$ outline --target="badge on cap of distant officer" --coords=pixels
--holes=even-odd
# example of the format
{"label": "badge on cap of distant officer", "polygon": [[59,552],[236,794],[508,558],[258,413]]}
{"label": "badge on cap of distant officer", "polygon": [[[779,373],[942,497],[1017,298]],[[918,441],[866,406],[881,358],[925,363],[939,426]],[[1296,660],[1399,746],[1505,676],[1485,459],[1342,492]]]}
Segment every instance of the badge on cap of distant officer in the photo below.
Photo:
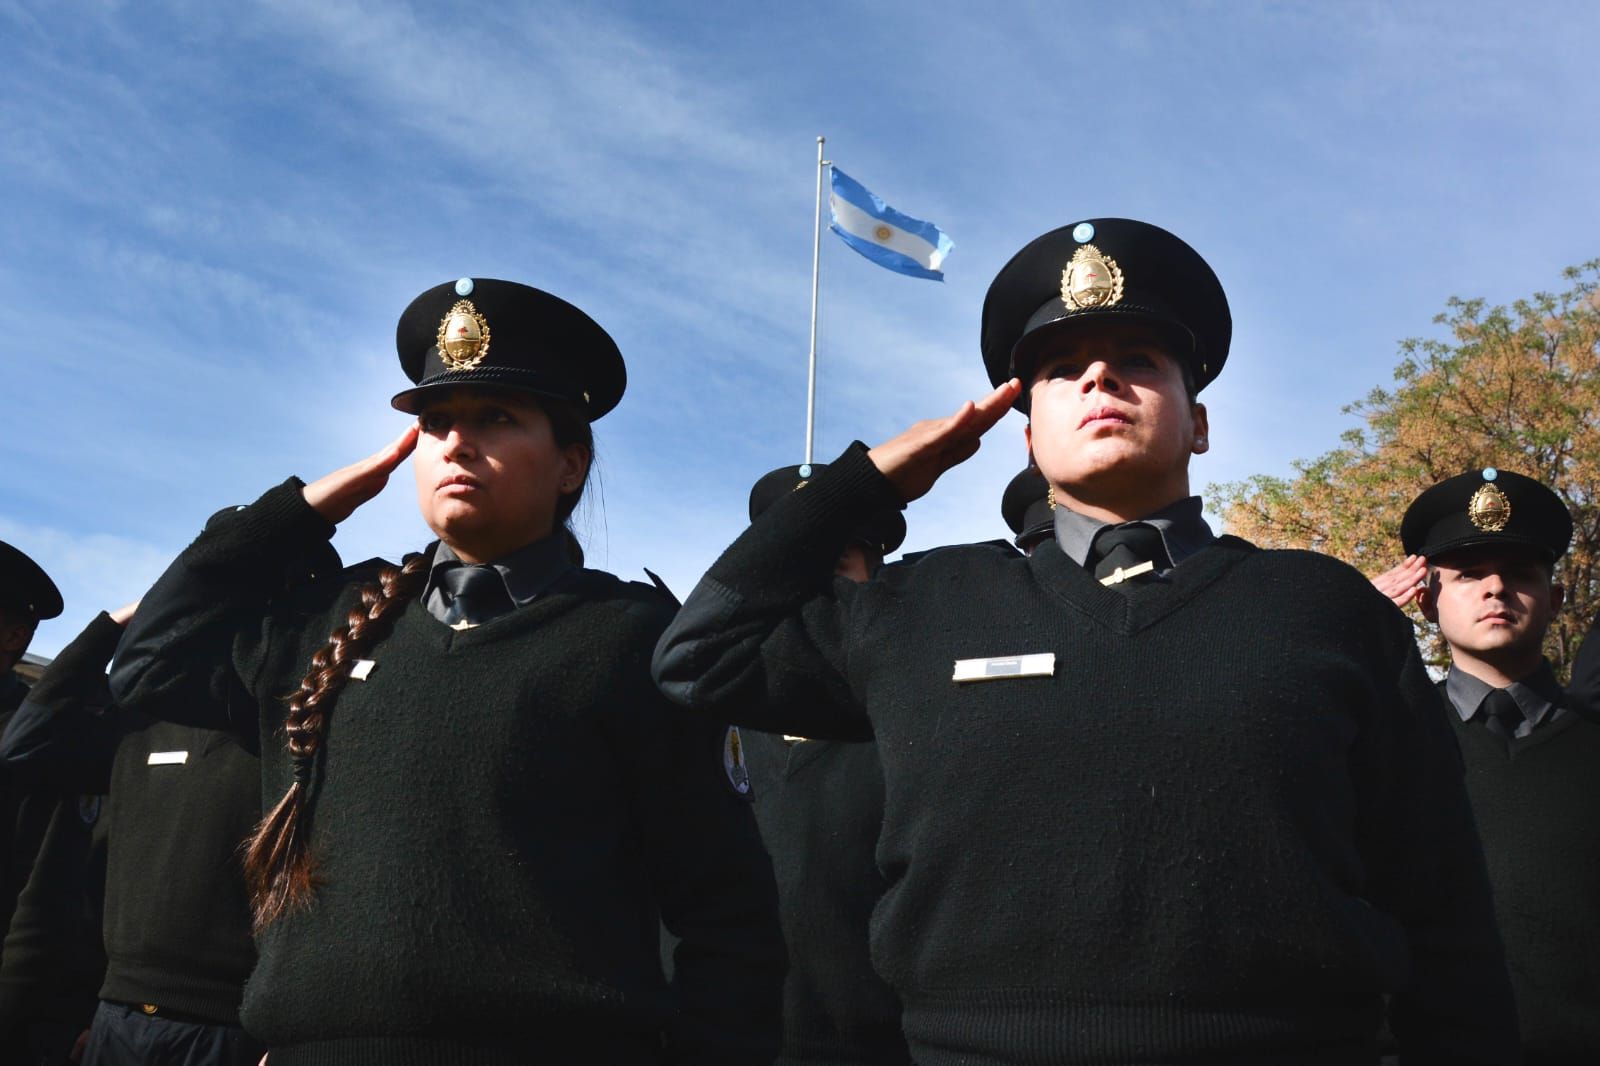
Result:
{"label": "badge on cap of distant officer", "polygon": [[1216,377],[1227,357],[1231,338],[1231,316],[1222,286],[1206,262],[1190,246],[1166,230],[1134,219],[1101,218],[1081,221],[1043,234],[1023,248],[998,273],[985,296],[980,346],[991,381],[997,386],[1016,375],[1025,387],[1015,406],[1027,412],[1032,375],[1059,340],[1086,321],[1141,321],[1167,336],[1173,356],[1186,363],[1197,391]]}
{"label": "badge on cap of distant officer", "polygon": [[1496,545],[1534,549],[1551,563],[1563,555],[1571,542],[1572,524],[1570,512],[1554,492],[1533,478],[1492,467],[1487,467],[1444,480],[1421,493],[1408,508],[1402,521],[1401,536],[1405,552],[1433,559],[1459,549],[1481,545]]}
{"label": "badge on cap of distant officer", "polygon": [[446,388],[469,386],[521,391],[568,401],[593,421],[614,408],[626,386],[625,365],[613,339],[581,309],[547,292],[515,282],[466,277],[436,286],[418,296],[404,311],[397,326],[396,345],[402,368],[415,386],[396,395],[391,402],[399,410],[417,414],[430,396]]}
{"label": "badge on cap of distant officer", "polygon": [[41,567],[24,552],[0,540],[0,607],[25,613],[36,621],[57,617],[63,612],[63,602],[57,587]]}
{"label": "badge on cap of distant officer", "polygon": [[[762,476],[751,489],[748,504],[751,522],[785,496],[804,487],[815,477],[827,468],[827,463],[780,467]],[[870,546],[885,556],[899,548],[904,541],[907,530],[904,518],[898,509],[886,507],[861,519],[851,531],[851,539]]]}
{"label": "badge on cap of distant officer", "polygon": [[738,727],[730,725],[725,730],[722,747],[722,760],[724,771],[730,787],[739,797],[752,798],[752,784],[745,757],[742,739]]}

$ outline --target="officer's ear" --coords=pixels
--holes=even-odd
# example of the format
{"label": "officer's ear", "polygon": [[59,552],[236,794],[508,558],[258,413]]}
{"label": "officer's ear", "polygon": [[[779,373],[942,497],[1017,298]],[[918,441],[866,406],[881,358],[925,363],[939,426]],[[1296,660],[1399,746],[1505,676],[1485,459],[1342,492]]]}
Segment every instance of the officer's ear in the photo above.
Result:
{"label": "officer's ear", "polygon": [[1559,613],[1565,602],[1565,587],[1563,583],[1552,581],[1550,585],[1550,610],[1552,615]]}
{"label": "officer's ear", "polygon": [[1193,454],[1203,454],[1209,450],[1209,433],[1208,416],[1205,404],[1195,401],[1192,405],[1193,437],[1192,449]]}

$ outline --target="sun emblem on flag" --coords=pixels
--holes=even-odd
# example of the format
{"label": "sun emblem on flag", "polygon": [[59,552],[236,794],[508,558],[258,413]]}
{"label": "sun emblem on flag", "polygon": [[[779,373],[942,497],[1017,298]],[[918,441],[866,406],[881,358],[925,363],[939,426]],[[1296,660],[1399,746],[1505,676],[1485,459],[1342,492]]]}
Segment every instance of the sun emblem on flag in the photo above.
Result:
{"label": "sun emblem on flag", "polygon": [[1061,298],[1068,308],[1076,311],[1112,306],[1119,302],[1123,294],[1123,275],[1115,260],[1101,252],[1092,244],[1084,244],[1077,249],[1062,273]]}
{"label": "sun emblem on flag", "polygon": [[873,233],[875,238],[881,242],[887,242],[893,235],[891,228],[882,224],[878,224],[874,229]]}
{"label": "sun emblem on flag", "polygon": [[469,370],[475,368],[487,354],[490,341],[490,329],[485,317],[477,311],[470,300],[458,300],[441,320],[436,341],[441,360],[450,370]]}

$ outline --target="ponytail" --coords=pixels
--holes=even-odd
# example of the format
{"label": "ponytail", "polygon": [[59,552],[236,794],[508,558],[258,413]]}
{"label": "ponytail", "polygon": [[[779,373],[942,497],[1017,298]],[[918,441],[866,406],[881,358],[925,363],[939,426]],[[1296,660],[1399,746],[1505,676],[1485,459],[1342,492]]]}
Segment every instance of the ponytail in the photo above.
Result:
{"label": "ponytail", "polygon": [[335,700],[349,679],[354,662],[390,633],[403,606],[420,592],[426,578],[429,558],[418,554],[399,568],[388,566],[380,572],[377,581],[362,587],[359,606],[351,609],[344,623],[312,657],[311,668],[290,700],[284,730],[293,768],[293,781],[285,795],[261,821],[245,845],[243,866],[257,933],[286,914],[310,904],[317,884],[309,848],[306,809],[311,773]]}

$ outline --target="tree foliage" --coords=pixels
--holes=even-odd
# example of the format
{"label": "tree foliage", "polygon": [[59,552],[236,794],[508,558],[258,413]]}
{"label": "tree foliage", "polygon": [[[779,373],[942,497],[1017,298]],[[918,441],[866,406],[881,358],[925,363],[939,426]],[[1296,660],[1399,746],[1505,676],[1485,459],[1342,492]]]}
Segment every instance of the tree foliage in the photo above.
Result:
{"label": "tree foliage", "polygon": [[[1291,479],[1261,475],[1208,490],[1229,531],[1265,546],[1310,548],[1341,558],[1373,577],[1402,559],[1398,528],[1407,505],[1425,488],[1447,477],[1488,466],[1524,473],[1555,489],[1574,515],[1573,545],[1556,574],[1567,585],[1568,605],[1552,628],[1546,650],[1561,677],[1600,607],[1600,301],[1600,258],[1563,272],[1570,288],[1558,294],[1536,293],[1507,307],[1454,298],[1434,321],[1445,337],[1403,341],[1393,388],[1379,388],[1344,409],[1363,424],[1344,433],[1340,446],[1314,459],[1296,461]],[[1432,631],[1423,634],[1425,651],[1436,664],[1447,662],[1447,653]]]}

